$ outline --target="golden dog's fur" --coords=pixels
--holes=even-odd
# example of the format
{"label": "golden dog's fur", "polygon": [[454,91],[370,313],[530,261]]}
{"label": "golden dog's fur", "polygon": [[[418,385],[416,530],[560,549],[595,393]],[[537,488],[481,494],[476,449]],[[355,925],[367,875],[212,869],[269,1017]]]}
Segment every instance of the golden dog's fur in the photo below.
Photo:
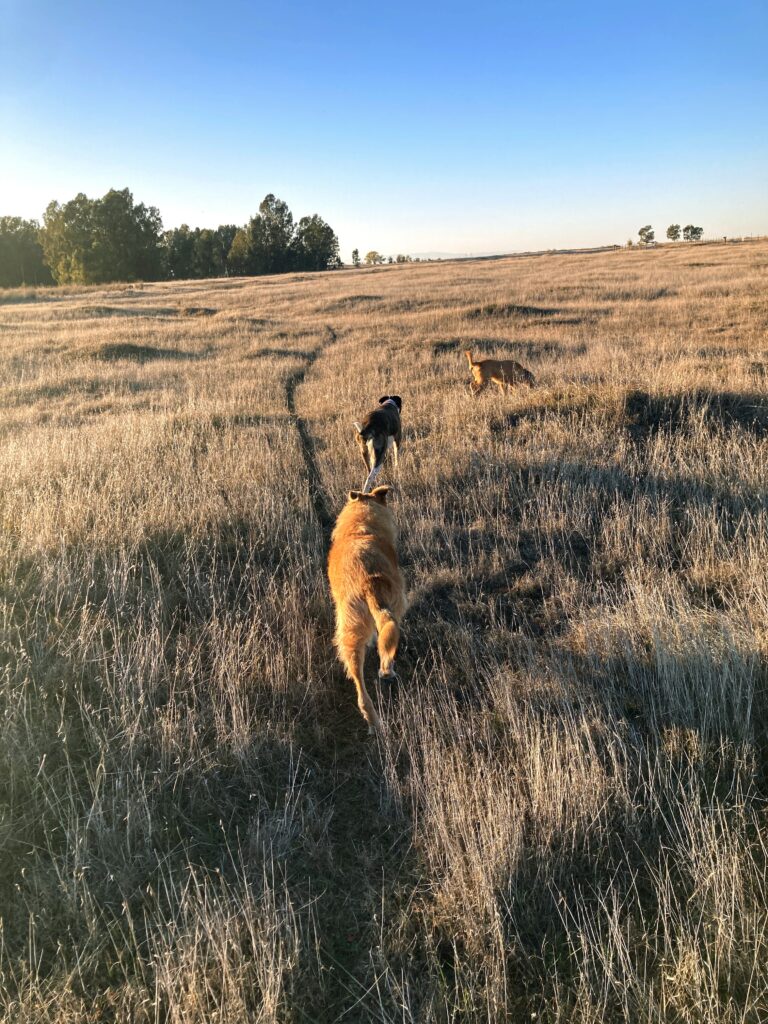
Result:
{"label": "golden dog's fur", "polygon": [[397,532],[394,517],[386,505],[387,486],[379,486],[368,494],[351,490],[347,503],[339,515],[333,532],[328,561],[328,574],[336,615],[335,642],[339,656],[356,688],[359,708],[371,731],[382,726],[364,683],[364,662],[366,647],[378,633],[379,679],[384,686],[395,678],[394,661],[400,636],[399,623],[407,607],[405,589],[396,554]]}
{"label": "golden dog's fur", "polygon": [[491,381],[496,384],[502,393],[506,386],[510,387],[518,383],[525,383],[532,387],[535,382],[533,374],[516,361],[512,360],[482,359],[477,361],[473,360],[471,350],[465,350],[465,354],[468,360],[473,379],[470,383],[470,389],[473,395],[477,394]]}

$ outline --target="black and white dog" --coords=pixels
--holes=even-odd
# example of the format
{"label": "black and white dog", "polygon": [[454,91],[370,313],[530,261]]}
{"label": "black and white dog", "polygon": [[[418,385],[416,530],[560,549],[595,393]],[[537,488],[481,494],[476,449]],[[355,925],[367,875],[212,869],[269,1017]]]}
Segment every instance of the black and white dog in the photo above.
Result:
{"label": "black and white dog", "polygon": [[395,466],[398,466],[398,451],[401,441],[401,424],[400,415],[402,404],[400,396],[394,395],[381,397],[377,408],[366,415],[362,425],[355,421],[356,437],[368,474],[367,478],[363,486],[363,493],[368,493],[380,471],[387,452],[394,445]]}

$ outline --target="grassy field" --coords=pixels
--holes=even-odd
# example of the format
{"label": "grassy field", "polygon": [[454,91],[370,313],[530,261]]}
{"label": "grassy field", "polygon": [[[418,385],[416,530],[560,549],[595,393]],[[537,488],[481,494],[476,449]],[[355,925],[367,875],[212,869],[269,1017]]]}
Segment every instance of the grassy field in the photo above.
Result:
{"label": "grassy field", "polygon": [[[364,269],[322,275],[4,293],[0,313],[0,1017],[12,1022],[387,1022],[765,1022],[768,1018],[768,288],[768,242]],[[404,622],[400,693],[380,741],[368,738],[350,686],[334,659],[325,562],[330,527],[348,492],[365,478],[351,426],[384,392],[402,394],[405,436],[398,473],[386,468],[411,604]],[[537,375],[537,388],[470,398],[464,349],[518,359]]]}

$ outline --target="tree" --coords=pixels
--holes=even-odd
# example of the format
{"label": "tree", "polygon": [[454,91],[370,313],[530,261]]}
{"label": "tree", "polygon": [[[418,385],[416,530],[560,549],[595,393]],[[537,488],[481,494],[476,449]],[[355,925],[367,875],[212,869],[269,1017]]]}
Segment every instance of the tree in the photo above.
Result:
{"label": "tree", "polygon": [[699,241],[703,235],[703,228],[688,224],[683,229],[683,237],[685,241]]}
{"label": "tree", "polygon": [[[291,269],[294,258],[293,240],[294,236],[294,226],[293,217],[286,203],[269,193],[260,204],[258,214],[253,217],[245,228],[245,240],[240,240],[236,254],[239,269],[235,272],[242,274],[255,275],[286,272]],[[239,235],[239,232],[233,241],[233,246]]]}
{"label": "tree", "polygon": [[179,228],[167,230],[163,235],[162,241],[166,274],[174,279],[210,278],[224,276],[228,270],[228,257],[233,241],[238,230],[235,225],[220,225],[216,230],[196,228],[192,229],[183,223]]}
{"label": "tree", "polygon": [[352,262],[354,267],[360,267],[360,258],[359,251],[356,247],[352,252],[351,257],[352,255]]}
{"label": "tree", "polygon": [[638,230],[640,242],[641,244],[646,245],[654,241],[655,235],[651,225],[647,225]]}
{"label": "tree", "polygon": [[269,193],[260,204],[258,216],[252,220],[252,256],[257,266],[263,267],[261,273],[280,273],[292,269],[292,244],[294,229],[293,216],[286,203]]}
{"label": "tree", "polygon": [[156,208],[134,203],[129,189],[110,190],[102,199],[90,200],[82,192],[63,206],[54,201],[46,208],[41,236],[46,260],[57,283],[101,283],[118,280],[155,280],[163,274],[163,252],[161,246],[162,221]]}
{"label": "tree", "polygon": [[45,258],[57,283],[86,283],[89,279],[92,256],[92,203],[82,192],[63,206],[53,200],[45,210],[41,237]]}
{"label": "tree", "polygon": [[383,263],[383,258],[380,253],[374,250],[367,252],[365,257],[365,261],[367,265],[377,265]]}
{"label": "tree", "polygon": [[163,236],[164,258],[167,276],[177,280],[189,279],[194,276],[193,272],[195,252],[195,240],[194,233],[186,223],[177,228],[166,231]]}
{"label": "tree", "polygon": [[671,241],[678,241],[681,236],[681,229],[679,224],[671,224],[668,228],[666,233],[666,237]]}
{"label": "tree", "polygon": [[211,229],[196,229],[194,256],[194,276],[198,278],[211,278],[219,276],[220,271],[217,260],[216,233]]}
{"label": "tree", "polygon": [[249,273],[248,266],[248,258],[249,236],[247,228],[241,228],[236,232],[227,256],[227,268],[229,273],[235,276],[241,276]]}
{"label": "tree", "polygon": [[216,229],[215,236],[215,252],[218,276],[225,276],[228,272],[228,256],[232,246],[235,237],[238,231],[238,226],[229,224],[231,225],[221,225]]}
{"label": "tree", "polygon": [[396,263],[400,264],[412,262],[412,259],[410,255],[398,254],[396,257]]}
{"label": "tree", "polygon": [[17,287],[21,285],[53,284],[53,279],[49,267],[45,264],[43,251],[39,238],[39,224],[35,221],[15,217],[5,216],[0,218],[0,287]]}
{"label": "tree", "polygon": [[122,190],[111,190],[93,204],[93,268],[94,280],[98,282],[141,280],[155,280],[162,276],[162,253],[160,244],[162,225],[160,214],[156,208],[134,203],[132,193],[127,188]]}
{"label": "tree", "polygon": [[339,264],[339,245],[337,237],[330,226],[316,214],[310,217],[303,217],[298,223],[292,245],[294,268],[298,270],[324,270]]}

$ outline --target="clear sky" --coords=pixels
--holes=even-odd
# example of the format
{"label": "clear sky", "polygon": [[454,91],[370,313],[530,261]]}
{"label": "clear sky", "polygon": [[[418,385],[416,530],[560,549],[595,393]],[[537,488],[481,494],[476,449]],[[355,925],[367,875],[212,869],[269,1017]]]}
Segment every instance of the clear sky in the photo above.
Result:
{"label": "clear sky", "polygon": [[662,238],[669,222],[702,224],[707,235],[768,233],[768,2],[764,0],[653,0],[488,2],[331,0],[273,3],[86,2],[82,0],[0,0],[0,213],[40,218],[48,202],[129,186],[137,200],[159,207],[165,226],[245,223],[268,191],[286,200],[296,217],[319,212],[338,232],[345,261],[354,247],[396,252],[497,252],[624,242],[648,222]]}

